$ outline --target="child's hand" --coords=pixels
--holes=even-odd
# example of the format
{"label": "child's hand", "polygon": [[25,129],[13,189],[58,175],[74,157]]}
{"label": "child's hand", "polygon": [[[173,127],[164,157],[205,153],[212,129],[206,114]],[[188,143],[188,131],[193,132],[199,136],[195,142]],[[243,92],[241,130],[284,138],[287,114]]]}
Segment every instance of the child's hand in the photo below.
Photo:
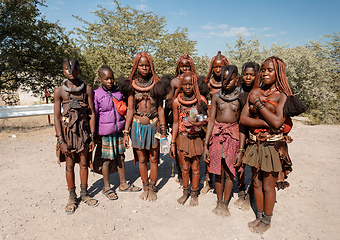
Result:
{"label": "child's hand", "polygon": [[60,144],[60,150],[63,154],[67,156],[71,154],[70,149],[69,151],[68,145],[64,142]]}
{"label": "child's hand", "polygon": [[204,146],[203,156],[203,160],[207,163],[210,163],[210,159],[208,150],[207,146]]}
{"label": "child's hand", "polygon": [[91,141],[89,145],[89,152],[92,152],[93,151],[95,146],[95,142],[93,141]]}
{"label": "child's hand", "polygon": [[242,163],[243,153],[242,151],[239,151],[236,156],[234,162],[234,167],[238,167],[241,166]]}
{"label": "child's hand", "polygon": [[124,134],[123,143],[124,146],[127,150],[129,147],[129,138],[128,134]]}
{"label": "child's hand", "polygon": [[175,151],[175,144],[171,144],[170,147],[170,157],[174,159],[175,159],[176,152]]}

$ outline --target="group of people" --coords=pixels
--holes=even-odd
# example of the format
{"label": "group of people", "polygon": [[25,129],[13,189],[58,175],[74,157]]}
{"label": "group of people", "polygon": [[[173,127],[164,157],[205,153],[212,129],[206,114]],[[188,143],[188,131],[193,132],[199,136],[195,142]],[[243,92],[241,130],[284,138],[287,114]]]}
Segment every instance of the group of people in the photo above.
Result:
{"label": "group of people", "polygon": [[[247,224],[253,232],[262,233],[270,227],[271,218],[276,198],[276,188],[281,189],[290,186],[285,180],[292,169],[292,164],[287,151],[287,143],[292,141],[288,134],[292,126],[291,117],[299,114],[305,111],[305,106],[298,98],[294,97],[287,81],[285,63],[277,57],[270,57],[260,65],[253,62],[243,64],[240,77],[236,65],[230,65],[226,57],[219,52],[211,61],[209,72],[206,77],[199,77],[196,72],[194,63],[188,53],[178,58],[175,77],[171,80],[167,75],[159,78],[156,74],[151,57],[143,51],[135,56],[130,76],[126,78],[121,78],[115,86],[114,74],[110,67],[104,65],[98,69],[98,79],[102,85],[94,91],[79,78],[80,68],[77,59],[64,59],[63,72],[66,78],[54,93],[54,119],[57,142],[56,148],[59,161],[66,161],[66,177],[69,194],[69,199],[65,209],[67,214],[73,214],[79,204],[75,189],[74,163],[80,163],[80,200],[92,207],[98,206],[98,201],[88,195],[88,168],[95,146],[100,150],[101,168],[104,183],[103,193],[110,201],[119,198],[110,186],[109,177],[112,165],[116,166],[120,180],[119,191],[137,192],[143,190],[140,196],[142,200],[154,201],[158,198],[156,188],[160,151],[160,139],[167,139],[167,134],[171,128],[170,156],[176,160],[179,182],[183,187],[183,195],[176,200],[183,205],[191,197],[189,206],[197,206],[199,193],[206,194],[213,186],[213,176],[215,176],[215,187],[217,195],[217,204],[213,212],[222,217],[230,215],[228,206],[234,181],[238,178],[239,198],[236,203],[249,203],[249,187],[246,191],[244,180],[244,165],[249,165],[252,170],[251,185],[254,193],[257,210],[255,220]],[[131,145],[133,150],[135,165],[138,160],[143,189],[126,182],[125,175],[124,153]],[[199,192],[200,172],[200,160],[202,156],[205,163],[205,185]],[[148,177],[148,161],[150,165],[150,173]]]}

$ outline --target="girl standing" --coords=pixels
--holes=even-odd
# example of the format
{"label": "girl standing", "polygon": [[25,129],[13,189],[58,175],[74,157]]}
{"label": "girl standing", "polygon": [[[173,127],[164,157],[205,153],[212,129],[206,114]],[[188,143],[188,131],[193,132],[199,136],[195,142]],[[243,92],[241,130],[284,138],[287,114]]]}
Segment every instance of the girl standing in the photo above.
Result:
{"label": "girl standing", "polygon": [[[132,146],[135,154],[135,161],[139,161],[139,169],[143,185],[143,193],[139,196],[143,200],[155,201],[157,199],[156,190],[156,186],[158,170],[159,156],[159,140],[155,136],[160,135],[160,138],[166,138],[166,129],[163,105],[163,100],[170,88],[170,80],[165,77],[160,80],[156,75],[151,57],[143,51],[135,56],[132,70],[128,79],[122,79],[120,82],[120,90],[128,96],[128,107],[125,126],[123,131],[124,137],[123,141],[125,148],[129,148],[129,136],[131,133]],[[148,160],[150,163],[150,181],[149,181],[147,164]]]}
{"label": "girl standing", "polygon": [[189,184],[189,172],[191,167],[192,173],[192,181],[190,206],[198,206],[198,186],[200,175],[200,168],[199,164],[200,158],[203,152],[203,145],[204,131],[202,127],[205,122],[196,114],[207,115],[207,100],[200,94],[197,81],[197,74],[187,71],[180,76],[179,86],[174,96],[173,107],[173,114],[174,118],[170,156],[175,159],[176,151],[176,145],[178,151],[180,164],[183,165],[182,175],[183,183],[183,195],[177,200],[180,204],[184,205],[190,195]]}
{"label": "girl standing", "polygon": [[254,192],[257,209],[256,220],[248,223],[249,228],[253,231],[261,234],[270,228],[271,219],[276,199],[276,192],[275,187],[278,177],[283,165],[292,165],[287,150],[287,143],[292,140],[284,133],[289,127],[289,125],[284,124],[286,119],[299,114],[305,111],[305,106],[301,101],[293,96],[286,77],[286,66],[282,60],[273,56],[264,61],[261,66],[255,81],[253,90],[249,93],[247,102],[241,113],[240,123],[251,128],[249,132],[249,143],[243,159],[244,164],[251,166],[254,186]]}

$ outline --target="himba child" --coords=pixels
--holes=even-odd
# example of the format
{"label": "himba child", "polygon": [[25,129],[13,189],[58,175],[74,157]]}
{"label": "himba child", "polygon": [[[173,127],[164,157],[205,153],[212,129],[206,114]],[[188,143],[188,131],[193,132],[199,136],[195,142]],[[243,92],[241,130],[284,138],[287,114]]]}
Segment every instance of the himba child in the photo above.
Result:
{"label": "himba child", "polygon": [[283,61],[277,57],[273,56],[265,60],[262,64],[256,77],[253,90],[249,93],[247,102],[241,113],[240,123],[246,126],[250,127],[249,136],[249,144],[243,158],[243,163],[251,166],[254,189],[255,200],[257,208],[256,219],[248,224],[251,231],[261,234],[270,228],[271,219],[276,199],[276,192],[275,187],[278,177],[280,171],[285,170],[286,166],[291,167],[291,161],[288,155],[287,148],[287,143],[292,141],[290,137],[285,133],[290,130],[290,124],[285,122],[289,117],[297,115],[305,111],[306,109],[302,101],[294,97],[288,83],[286,75],[286,67]]}
{"label": "himba child", "polygon": [[[212,99],[212,96],[222,88],[221,68],[226,65],[229,65],[228,59],[220,53],[222,51],[218,51],[217,55],[212,58],[211,61],[209,71],[205,79],[205,81],[208,85],[209,89],[209,98]],[[206,163],[205,174],[205,180],[204,178],[205,185],[201,190],[201,194],[203,195],[207,193],[212,187],[212,174],[209,174],[209,172],[207,164]],[[208,111],[208,115],[210,114],[210,110],[209,109]],[[210,109],[210,105],[209,108]]]}
{"label": "himba child", "polygon": [[[173,98],[176,91],[179,85],[179,76],[186,71],[190,71],[196,74],[197,74],[195,68],[194,63],[192,59],[188,54],[183,54],[185,55],[180,56],[177,62],[175,73],[175,77],[171,80],[171,89],[169,93],[167,94],[165,104],[165,110],[164,108],[167,126],[172,128],[173,122],[173,115],[172,108]],[[181,186],[182,184],[183,186],[182,173],[182,166],[179,161],[178,155],[176,152],[175,157],[176,166],[178,174],[178,178],[177,179]]]}
{"label": "himba child", "polygon": [[[131,138],[133,150],[135,151],[135,162],[139,160],[139,169],[143,185],[143,193],[139,196],[143,200],[154,201],[157,199],[156,190],[156,186],[158,170],[160,148],[159,147],[159,139],[155,138],[155,134],[160,135],[160,138],[166,138],[166,129],[163,105],[163,100],[167,94],[170,88],[170,80],[167,76],[159,79],[155,72],[151,57],[143,51],[135,56],[131,73],[128,79],[122,79],[119,83],[120,90],[128,96],[128,107],[125,127],[123,131],[124,137],[123,141],[125,148],[129,148],[129,135],[131,126]],[[148,160],[150,163],[150,181],[149,181],[147,164]]]}
{"label": "himba child", "polygon": [[[62,83],[62,85],[56,88],[54,92],[54,121],[57,140],[57,155],[60,162],[66,161],[66,178],[69,194],[69,200],[64,210],[68,214],[74,213],[78,205],[77,196],[75,190],[75,176],[74,167],[76,162],[79,163],[80,171],[80,192],[81,200],[88,205],[94,207],[98,205],[98,201],[88,196],[88,153],[94,150],[95,115],[94,111],[93,94],[92,88],[85,84],[83,80],[79,78],[80,70],[79,62],[73,58],[69,59],[65,58],[63,61],[63,73],[66,78]],[[61,114],[61,105],[64,111]]]}
{"label": "himba child", "polygon": [[[239,97],[242,107],[245,105],[249,92],[252,90],[254,82],[260,66],[254,62],[247,62],[242,65],[240,79],[241,83],[240,92],[240,97]],[[244,178],[245,180],[245,171],[237,171],[238,183],[238,190],[239,188],[238,199],[233,203],[243,210],[250,210],[250,199],[249,192],[252,191],[252,186],[251,182],[246,192]],[[245,130],[246,140],[249,136],[248,131],[250,130],[247,129]],[[247,145],[245,142],[245,146],[240,146],[241,149],[246,149]]]}
{"label": "himba child", "polygon": [[[195,109],[198,114],[207,115],[207,100],[200,94],[196,74],[190,71],[185,71],[180,77],[179,85],[175,93],[173,103],[173,113],[174,119],[171,146],[171,151],[170,156],[175,159],[176,152],[176,145],[177,147],[180,164],[183,165],[182,173],[183,185],[183,195],[177,200],[180,204],[184,205],[190,195],[189,182],[189,176],[190,168],[192,171],[192,181],[190,206],[198,206],[198,195],[199,187],[198,187],[200,176],[200,159],[203,152],[203,141],[205,133],[202,127],[207,122],[203,121],[199,121],[196,117],[190,120],[190,113],[191,109]],[[188,122],[186,124],[184,119],[187,118]]]}
{"label": "himba child", "polygon": [[109,176],[110,165],[117,166],[120,182],[119,191],[132,192],[136,192],[141,190],[141,188],[127,184],[125,176],[125,165],[124,160],[125,160],[123,140],[124,135],[122,131],[125,126],[125,117],[120,114],[116,107],[113,99],[120,101],[125,101],[123,94],[119,90],[118,86],[114,84],[114,75],[112,69],[105,64],[98,69],[98,79],[102,85],[96,90],[94,90],[94,100],[96,123],[96,133],[100,137],[100,141],[97,147],[101,147],[101,158],[103,159],[102,172],[104,185],[103,190],[103,194],[110,200],[114,200],[118,198],[114,190],[110,187]]}
{"label": "himba child", "polygon": [[209,165],[209,172],[215,174],[215,184],[217,196],[217,204],[213,212],[219,216],[226,217],[230,215],[228,207],[230,197],[236,172],[242,170],[241,164],[244,150],[239,148],[240,145],[244,145],[245,139],[244,133],[238,123],[241,110],[240,98],[240,82],[238,76],[238,70],[236,66],[232,65],[227,65],[222,67],[221,75],[222,79],[222,88],[212,96],[211,107],[206,136],[203,155],[204,159]]}

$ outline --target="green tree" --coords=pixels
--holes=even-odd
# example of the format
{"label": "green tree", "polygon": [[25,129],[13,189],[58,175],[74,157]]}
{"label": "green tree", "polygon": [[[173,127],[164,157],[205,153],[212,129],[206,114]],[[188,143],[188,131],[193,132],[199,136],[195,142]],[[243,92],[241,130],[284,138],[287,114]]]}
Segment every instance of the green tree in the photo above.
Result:
{"label": "green tree", "polygon": [[93,85],[97,85],[97,69],[103,64],[109,65],[113,70],[116,75],[129,75],[132,67],[134,56],[141,51],[145,51],[153,57],[156,71],[159,76],[166,74],[174,75],[176,63],[179,56],[185,54],[193,55],[195,52],[195,46],[196,42],[189,39],[187,29],[178,28],[175,32],[171,33],[165,30],[166,24],[166,20],[151,12],[145,12],[134,9],[127,5],[123,7],[116,1],[116,8],[113,10],[108,10],[100,5],[94,13],[98,20],[93,23],[91,23],[78,16],[74,17],[85,25],[84,27],[75,29],[78,35],[77,41],[86,60],[88,68],[85,73]]}
{"label": "green tree", "polygon": [[260,64],[267,58],[271,56],[276,56],[280,58],[285,62],[287,69],[287,76],[289,84],[294,94],[305,102],[308,108],[305,115],[308,116],[313,124],[324,123],[338,123],[340,119],[339,86],[339,41],[340,39],[338,34],[324,36],[324,38],[330,38],[332,41],[324,43],[312,41],[304,46],[300,46],[292,48],[287,44],[274,44],[268,49],[261,47],[259,40],[253,37],[249,40],[245,40],[240,34],[234,47],[227,45],[229,49],[225,54],[228,58],[230,63],[235,65],[240,68],[242,64],[248,61],[254,61]]}
{"label": "green tree", "polygon": [[57,83],[62,77],[62,58],[69,56],[75,56],[76,50],[71,45],[70,41],[64,33],[64,29],[60,28],[57,23],[53,23],[46,21],[39,11],[38,6],[44,6],[44,0],[0,0],[0,74],[1,72],[0,85],[1,89],[15,90],[20,86],[25,90],[31,90],[38,95],[44,93],[44,86],[46,85],[51,93]]}
{"label": "green tree", "polygon": [[236,39],[234,47],[232,47],[227,43],[226,42],[227,47],[227,51],[224,54],[227,58],[230,64],[235,65],[237,66],[240,71],[242,66],[245,63],[250,61],[255,62],[259,64],[267,57],[268,50],[263,45],[261,48],[260,42],[260,38],[256,38],[255,34],[251,39],[247,40],[241,35],[239,34],[237,39]]}

